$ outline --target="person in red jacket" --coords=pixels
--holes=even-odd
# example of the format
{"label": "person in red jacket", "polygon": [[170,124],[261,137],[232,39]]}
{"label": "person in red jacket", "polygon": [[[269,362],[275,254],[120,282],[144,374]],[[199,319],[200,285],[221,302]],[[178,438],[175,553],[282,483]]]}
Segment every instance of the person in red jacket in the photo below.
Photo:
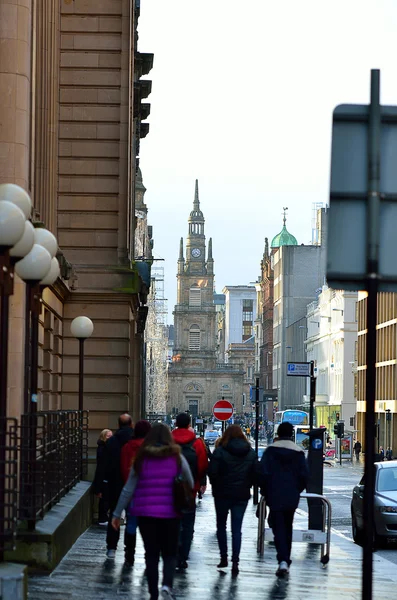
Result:
{"label": "person in red jacket", "polygon": [[[121,474],[124,484],[127,482],[130,470],[138,451],[151,427],[151,425],[147,420],[142,420],[135,423],[134,433],[134,437],[123,446],[121,450],[120,463],[120,468]],[[125,545],[126,549],[125,556],[125,565],[130,566],[134,565],[136,542],[137,518],[130,515],[128,515],[125,533]]]}
{"label": "person in red jacket", "polygon": [[[197,438],[195,433],[191,426],[190,414],[184,412],[177,415],[176,420],[176,428],[172,433],[175,442],[181,446],[182,453],[186,459],[188,463],[192,473],[194,481],[194,491],[197,495],[208,468],[208,457],[205,445],[201,438]],[[178,553],[178,561],[177,568],[182,569],[189,567],[187,562],[194,533],[194,527],[196,512],[195,508],[191,511],[187,511],[182,515]]]}

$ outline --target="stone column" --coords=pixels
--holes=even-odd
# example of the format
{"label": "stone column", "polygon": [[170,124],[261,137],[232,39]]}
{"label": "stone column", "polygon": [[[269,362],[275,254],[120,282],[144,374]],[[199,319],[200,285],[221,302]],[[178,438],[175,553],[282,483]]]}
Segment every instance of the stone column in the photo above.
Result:
{"label": "stone column", "polygon": [[29,191],[29,150],[30,128],[30,87],[31,65],[31,0],[0,0],[0,183],[7,182],[17,183]]}
{"label": "stone column", "polygon": [[[31,109],[31,40],[32,0],[0,0],[0,183],[16,183],[30,192],[30,172],[29,168]],[[24,323],[25,301],[25,285],[17,279],[15,289],[10,305],[9,338],[8,415],[18,417],[22,409],[23,401],[24,363]]]}

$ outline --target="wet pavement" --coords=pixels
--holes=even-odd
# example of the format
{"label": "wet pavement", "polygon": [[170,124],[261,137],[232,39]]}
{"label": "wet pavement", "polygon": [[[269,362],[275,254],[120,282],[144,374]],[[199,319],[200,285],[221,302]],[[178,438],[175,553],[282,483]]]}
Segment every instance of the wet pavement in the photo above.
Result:
{"label": "wet pavement", "polygon": [[[320,562],[320,548],[301,543],[293,543],[292,558],[293,562],[288,579],[280,580],[274,575],[277,565],[274,544],[266,542],[264,556],[260,557],[256,554],[257,521],[253,504],[249,503],[243,524],[243,542],[240,560],[240,574],[235,578],[231,577],[230,567],[221,571],[216,568],[219,558],[219,554],[215,532],[215,516],[212,496],[207,492],[198,506],[195,535],[187,571],[176,575],[174,589],[177,599],[246,600],[334,600],[340,596],[344,600],[357,600],[361,598],[361,574],[362,550],[346,537],[336,532],[332,534],[330,563],[324,568]],[[29,600],[113,600],[117,599],[144,600],[149,599],[144,573],[143,544],[139,538],[135,566],[129,569],[123,568],[123,549],[120,542],[115,561],[106,560],[105,528],[92,525],[80,538],[50,576],[32,576],[29,581]],[[397,571],[394,564],[374,553],[374,600],[396,599]],[[303,529],[307,527],[306,505],[302,502],[295,519],[295,527]]]}

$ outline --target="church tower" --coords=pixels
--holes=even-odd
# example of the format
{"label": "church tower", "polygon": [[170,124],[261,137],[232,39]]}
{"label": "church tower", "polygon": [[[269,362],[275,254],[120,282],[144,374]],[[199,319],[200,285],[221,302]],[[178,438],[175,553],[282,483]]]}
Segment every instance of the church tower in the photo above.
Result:
{"label": "church tower", "polygon": [[177,302],[174,313],[175,336],[174,355],[178,358],[174,362],[176,366],[199,366],[205,368],[215,368],[216,350],[216,332],[215,325],[216,309],[213,301],[214,279],[214,262],[212,256],[212,239],[209,240],[208,255],[206,259],[205,220],[200,207],[198,184],[196,179],[193,208],[188,219],[188,233],[186,241],[186,258],[184,258],[184,247],[182,237],[180,243],[177,277]]}
{"label": "church tower", "polygon": [[168,370],[168,388],[167,413],[173,415],[181,411],[190,411],[194,426],[196,418],[211,418],[214,403],[221,398],[229,400],[235,405],[236,411],[242,410],[242,395],[244,371],[241,366],[217,363],[217,315],[214,300],[214,262],[212,254],[212,240],[209,239],[207,249],[205,234],[205,219],[200,207],[198,184],[196,179],[193,206],[188,219],[188,233],[184,246],[184,239],[180,239],[177,267],[177,303],[174,310],[175,339],[172,361]]}

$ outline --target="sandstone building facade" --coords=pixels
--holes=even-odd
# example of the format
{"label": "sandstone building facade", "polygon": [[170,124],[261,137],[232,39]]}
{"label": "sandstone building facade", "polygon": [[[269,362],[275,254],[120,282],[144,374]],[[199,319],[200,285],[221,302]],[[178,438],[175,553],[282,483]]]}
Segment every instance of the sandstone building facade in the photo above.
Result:
{"label": "sandstone building facade", "polygon": [[[58,239],[61,276],[53,287],[45,290],[42,304],[40,342],[39,410],[77,409],[78,403],[78,342],[70,334],[71,319],[82,314],[90,317],[94,324],[94,334],[85,344],[85,385],[84,408],[90,410],[90,447],[94,450],[99,431],[106,427],[115,428],[119,412],[129,411],[135,419],[141,417],[143,335],[147,311],[146,300],[150,279],[147,275],[150,264],[148,253],[135,260],[136,235],[135,182],[139,161],[140,139],[148,133],[147,117],[151,108],[143,101],[151,91],[151,82],[141,78],[151,70],[153,55],[138,52],[137,44],[138,0],[0,0],[0,183],[18,183],[30,193],[34,206],[33,221],[41,221]],[[25,360],[25,284],[18,280],[11,300],[8,413],[17,417],[26,409]],[[147,230],[142,249],[152,234]]]}

